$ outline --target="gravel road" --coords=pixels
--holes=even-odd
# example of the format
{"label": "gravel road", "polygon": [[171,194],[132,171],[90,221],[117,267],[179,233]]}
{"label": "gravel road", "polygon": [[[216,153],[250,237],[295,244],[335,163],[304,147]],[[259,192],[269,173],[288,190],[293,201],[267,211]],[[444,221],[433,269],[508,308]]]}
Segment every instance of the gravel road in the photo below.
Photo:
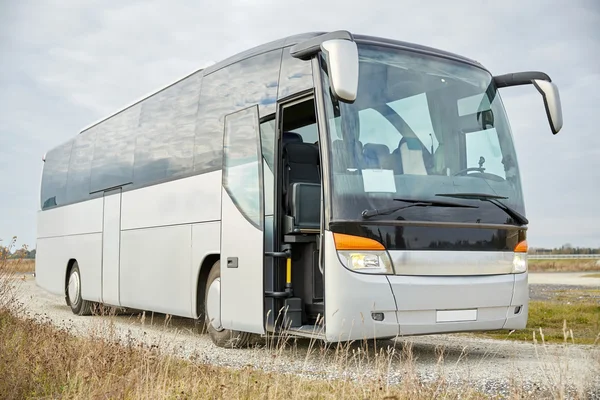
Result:
{"label": "gravel road", "polygon": [[[527,393],[534,394],[541,389],[569,383],[576,391],[593,382],[593,398],[600,398],[600,350],[598,346],[568,345],[537,345],[526,343],[477,338],[467,334],[422,336],[383,342],[377,346],[388,346],[400,355],[405,344],[411,344],[415,361],[412,365],[396,356],[388,366],[371,355],[369,360],[352,361],[341,367],[339,362],[335,362],[335,348],[321,352],[318,343],[315,350],[309,351],[311,341],[299,339],[294,347],[281,351],[268,346],[259,348],[230,350],[215,347],[206,334],[202,334],[192,320],[181,318],[166,319],[164,315],[146,315],[144,320],[138,315],[122,315],[114,317],[78,317],[72,314],[63,298],[48,293],[36,286],[32,276],[17,280],[19,284],[18,296],[30,316],[47,321],[80,336],[115,335],[117,340],[142,342],[148,345],[156,345],[164,352],[203,363],[235,368],[250,366],[267,370],[300,374],[304,376],[329,379],[344,376],[359,379],[383,375],[384,379],[391,383],[397,383],[409,372],[417,373],[423,381],[430,381],[441,375],[450,383],[468,382],[470,386],[492,394],[507,394],[509,382],[518,382]],[[445,351],[443,363],[439,363],[437,350],[441,346]],[[355,354],[359,352],[358,346],[352,346]]]}

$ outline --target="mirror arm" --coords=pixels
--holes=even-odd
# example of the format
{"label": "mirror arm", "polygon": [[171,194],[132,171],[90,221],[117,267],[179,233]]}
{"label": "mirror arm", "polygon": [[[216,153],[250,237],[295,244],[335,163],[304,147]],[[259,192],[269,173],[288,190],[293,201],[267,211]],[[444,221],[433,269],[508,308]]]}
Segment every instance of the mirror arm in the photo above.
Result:
{"label": "mirror arm", "polygon": [[494,82],[498,88],[514,86],[531,84],[535,80],[542,80],[552,82],[549,76],[545,73],[537,71],[531,71],[525,72],[511,73],[502,75],[494,76]]}
{"label": "mirror arm", "polygon": [[321,49],[321,44],[329,40],[342,39],[354,42],[354,38],[350,32],[343,30],[323,34],[294,45],[290,48],[290,56],[303,60],[308,60]]}
{"label": "mirror arm", "polygon": [[562,111],[559,93],[557,88],[548,75],[542,72],[534,71],[527,71],[496,76],[493,79],[497,88],[532,84],[542,96],[547,118],[553,134],[557,134],[561,129],[563,124],[562,115]]}

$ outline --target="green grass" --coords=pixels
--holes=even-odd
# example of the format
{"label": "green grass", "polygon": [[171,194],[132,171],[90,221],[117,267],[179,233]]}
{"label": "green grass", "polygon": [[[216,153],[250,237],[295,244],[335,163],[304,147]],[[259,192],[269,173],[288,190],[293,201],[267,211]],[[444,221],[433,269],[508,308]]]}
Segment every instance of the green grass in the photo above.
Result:
{"label": "green grass", "polygon": [[529,306],[529,315],[526,329],[515,331],[511,334],[506,331],[494,331],[477,333],[477,335],[491,338],[527,341],[531,342],[535,331],[537,340],[540,340],[540,328],[546,342],[553,343],[564,342],[567,336],[569,342],[580,344],[593,344],[600,343],[600,289],[583,289],[573,291],[559,290],[555,291],[553,299],[548,301],[530,301]]}

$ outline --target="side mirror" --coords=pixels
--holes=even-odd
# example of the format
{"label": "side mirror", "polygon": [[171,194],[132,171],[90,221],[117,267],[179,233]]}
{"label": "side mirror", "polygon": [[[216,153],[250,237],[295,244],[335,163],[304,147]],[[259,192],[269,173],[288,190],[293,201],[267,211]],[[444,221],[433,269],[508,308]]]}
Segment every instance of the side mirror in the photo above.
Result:
{"label": "side mirror", "polygon": [[533,80],[533,84],[539,92],[542,95],[547,115],[553,134],[557,134],[561,130],[563,123],[561,103],[558,88],[554,83],[542,80]]}
{"label": "side mirror", "polygon": [[353,41],[342,39],[325,40],[320,46],[328,61],[328,66],[331,90],[337,99],[344,102],[351,103],[356,100],[358,88],[359,70],[359,62],[357,44]]}
{"label": "side mirror", "polygon": [[553,134],[557,134],[561,129],[563,125],[562,110],[558,88],[551,80],[549,76],[545,73],[532,71],[533,72],[524,72],[495,76],[494,80],[498,88],[505,87],[529,84],[533,84],[542,96],[544,103],[547,116]]}

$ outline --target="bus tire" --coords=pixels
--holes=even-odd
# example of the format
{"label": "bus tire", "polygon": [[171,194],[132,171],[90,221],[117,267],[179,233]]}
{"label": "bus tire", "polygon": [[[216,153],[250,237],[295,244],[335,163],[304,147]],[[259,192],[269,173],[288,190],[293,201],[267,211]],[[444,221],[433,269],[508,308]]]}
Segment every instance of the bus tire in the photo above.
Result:
{"label": "bus tire", "polygon": [[66,295],[66,301],[70,306],[73,313],[80,316],[91,315],[92,302],[82,299],[81,294],[81,274],[76,260],[70,270],[67,282]]}
{"label": "bus tire", "polygon": [[[212,342],[218,347],[231,348],[238,348],[247,347],[253,335],[251,333],[225,329],[218,329],[213,326],[209,312],[208,302],[209,290],[214,281],[215,285],[220,285],[220,261],[217,261],[211,268],[210,272],[207,279],[204,302],[204,311],[206,328],[210,337]],[[218,288],[220,292],[220,286]]]}

